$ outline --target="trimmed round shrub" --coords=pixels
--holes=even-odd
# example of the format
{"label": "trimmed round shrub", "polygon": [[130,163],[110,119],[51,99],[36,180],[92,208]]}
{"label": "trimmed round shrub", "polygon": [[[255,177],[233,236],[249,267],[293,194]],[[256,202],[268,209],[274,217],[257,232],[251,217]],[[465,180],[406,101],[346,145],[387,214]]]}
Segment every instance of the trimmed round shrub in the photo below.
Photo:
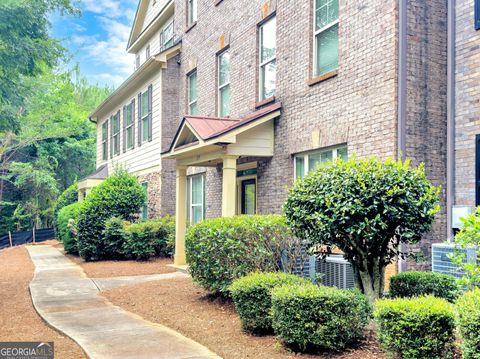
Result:
{"label": "trimmed round shrub", "polygon": [[457,298],[459,294],[459,287],[454,276],[432,272],[413,272],[403,272],[393,276],[390,279],[390,286],[389,293],[392,298],[403,297],[413,297],[427,295],[432,295],[436,297],[443,298],[453,303]]}
{"label": "trimmed round shrub", "polygon": [[457,327],[462,340],[462,354],[464,359],[480,359],[480,288],[476,288],[466,292],[458,299],[456,307],[456,315]]}
{"label": "trimmed round shrub", "polygon": [[55,204],[54,209],[54,225],[57,235],[59,230],[58,225],[58,214],[61,209],[65,207],[78,201],[78,184],[76,180],[74,183],[64,190],[58,198]]}
{"label": "trimmed round shrub", "polygon": [[113,257],[119,259],[124,258],[124,249],[128,234],[124,229],[124,228],[128,222],[119,217],[112,217],[105,221],[105,228],[103,232],[104,240],[105,251],[109,253]]}
{"label": "trimmed round shrub", "polygon": [[[285,224],[285,219],[278,215],[253,215],[211,219],[203,221],[189,228],[186,235],[186,257],[193,280],[211,292],[229,296],[228,288],[234,279],[244,276],[249,273],[257,271],[266,272],[278,271],[282,266],[282,260],[286,257],[298,255],[290,250],[294,248],[300,248],[300,242],[293,237]],[[282,246],[288,242],[289,246]]]}
{"label": "trimmed round shrub", "polygon": [[113,216],[118,217],[124,220],[131,221],[137,216],[141,208],[146,201],[146,195],[142,187],[135,176],[131,175],[124,169],[118,168],[115,173],[93,189],[83,202],[80,210],[78,226],[78,241],[79,253],[86,261],[115,258],[116,253],[110,253],[104,238],[105,221]]}
{"label": "trimmed round shrub", "polygon": [[81,203],[77,202],[72,203],[72,204],[62,207],[58,213],[57,218],[57,237],[63,242],[64,249],[67,253],[74,254],[78,254],[77,238],[76,231],[76,227],[80,210]]}
{"label": "trimmed round shrub", "polygon": [[376,301],[374,314],[378,327],[380,341],[386,350],[405,359],[432,358],[445,358],[452,354],[455,338],[454,332],[455,326],[454,309],[452,304],[443,299],[430,296],[403,299],[388,299]]}
{"label": "trimmed round shrub", "polygon": [[167,257],[172,255],[175,236],[175,219],[171,216],[166,216],[164,217],[150,220],[134,224],[126,224],[125,230],[128,234],[124,245],[123,252],[126,256],[136,259],[143,260],[147,259],[153,256]]}
{"label": "trimmed round shrub", "polygon": [[263,273],[255,272],[235,280],[230,287],[230,291],[237,311],[241,319],[244,330],[256,333],[264,333],[272,331],[271,308],[271,292],[273,288],[283,285],[290,284],[307,284],[311,282],[296,275],[284,273]]}
{"label": "trimmed round shrub", "polygon": [[275,334],[288,346],[295,350],[305,351],[318,350],[340,350],[361,339],[364,335],[365,327],[368,323],[371,315],[371,307],[367,298],[357,290],[342,290],[331,287],[317,286],[313,284],[307,285],[286,285],[272,289],[272,324]]}

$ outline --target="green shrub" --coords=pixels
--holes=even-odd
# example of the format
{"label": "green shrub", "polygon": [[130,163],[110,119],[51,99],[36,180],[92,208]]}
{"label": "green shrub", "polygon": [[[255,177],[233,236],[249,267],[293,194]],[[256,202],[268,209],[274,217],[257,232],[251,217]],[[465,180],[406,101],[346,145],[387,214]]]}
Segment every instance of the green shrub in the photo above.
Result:
{"label": "green shrub", "polygon": [[54,208],[54,225],[57,235],[59,230],[58,225],[58,214],[60,210],[64,207],[74,203],[78,201],[78,184],[76,180],[75,182],[63,191],[56,201]]}
{"label": "green shrub", "polygon": [[455,326],[453,305],[444,299],[429,296],[405,299],[388,299],[376,301],[374,315],[379,328],[379,339],[385,349],[405,359],[429,358],[429,359],[450,357],[455,340],[454,331]]}
{"label": "green shrub", "polygon": [[118,217],[112,217],[105,221],[105,228],[103,232],[104,239],[104,243],[105,251],[109,253],[113,257],[119,259],[124,258],[124,248],[128,235],[124,228],[128,222],[125,222],[122,218]]}
{"label": "green shrub", "polygon": [[432,272],[403,272],[393,276],[390,279],[390,288],[389,293],[392,298],[401,297],[411,297],[427,295],[432,295],[436,297],[443,298],[451,302],[455,301],[459,294],[459,287],[454,276]]}
{"label": "green shrub", "polygon": [[77,238],[76,231],[76,227],[80,210],[80,202],[75,202],[71,204],[63,207],[59,211],[57,217],[57,234],[58,238],[63,242],[64,249],[67,253],[76,254],[78,253]]}
{"label": "green shrub", "polygon": [[242,322],[243,328],[247,331],[258,333],[268,332],[272,330],[271,315],[271,290],[275,287],[287,284],[308,284],[309,281],[296,275],[284,273],[264,273],[254,272],[233,281],[229,289],[237,311]]}
{"label": "green shrub", "polygon": [[115,258],[116,253],[110,253],[104,239],[105,221],[113,216],[122,218],[123,220],[132,221],[138,214],[141,207],[146,201],[146,195],[142,187],[135,176],[131,175],[124,169],[118,168],[115,173],[93,189],[83,202],[80,210],[78,226],[78,245],[80,255],[86,260],[95,260],[111,258]]}
{"label": "green shrub", "polygon": [[330,287],[320,287],[309,283],[309,285],[286,285],[272,289],[272,324],[275,334],[288,346],[296,350],[304,351],[316,349],[339,350],[357,341],[363,337],[365,327],[368,323],[371,315],[371,307],[366,297],[357,290],[342,290]]}
{"label": "green shrub", "polygon": [[462,354],[464,359],[480,359],[480,289],[478,288],[473,289],[473,290],[466,292],[458,299],[456,309],[456,317],[458,330],[462,340]]}
{"label": "green shrub", "polygon": [[[211,219],[203,221],[189,228],[186,235],[186,255],[190,273],[194,281],[198,283],[211,292],[228,295],[228,288],[233,280],[255,271],[262,271],[266,272],[277,271],[282,267],[282,259],[289,258],[297,259],[301,252],[301,242],[292,235],[286,226],[284,217],[276,215],[254,215]],[[294,263],[292,259],[283,262]]]}

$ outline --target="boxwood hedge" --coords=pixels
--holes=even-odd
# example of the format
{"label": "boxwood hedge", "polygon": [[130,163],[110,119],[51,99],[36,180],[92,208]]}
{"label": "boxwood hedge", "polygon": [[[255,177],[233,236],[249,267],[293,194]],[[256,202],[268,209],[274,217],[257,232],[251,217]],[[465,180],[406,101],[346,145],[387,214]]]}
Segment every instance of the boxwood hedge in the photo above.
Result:
{"label": "boxwood hedge", "polygon": [[275,334],[288,346],[295,350],[306,351],[322,349],[323,350],[340,350],[357,341],[363,337],[365,327],[368,323],[371,315],[371,307],[366,296],[357,290],[342,290],[330,287],[320,287],[313,284],[307,285],[286,285],[272,289],[272,324]]}
{"label": "boxwood hedge", "polygon": [[456,309],[456,315],[457,327],[462,340],[462,354],[464,359],[480,359],[480,289],[478,288],[473,289],[473,290],[466,292],[458,299]]}
{"label": "boxwood hedge", "polygon": [[64,249],[67,253],[76,254],[78,253],[76,229],[81,203],[77,202],[72,203],[72,204],[62,207],[57,214],[57,218],[56,222],[57,226],[57,237],[63,242]]}
{"label": "boxwood hedge", "polygon": [[455,325],[453,305],[444,299],[428,296],[404,299],[384,299],[376,302],[374,314],[378,327],[380,341],[386,350],[404,359],[433,358],[445,358],[451,356],[454,345],[455,337],[454,333]]}
{"label": "boxwood hedge", "polygon": [[389,293],[391,298],[402,297],[412,297],[426,295],[432,295],[453,302],[456,300],[459,294],[459,287],[454,276],[432,272],[418,272],[412,271],[410,272],[403,272],[393,276],[390,279],[390,286]]}
{"label": "boxwood hedge", "polygon": [[256,333],[264,333],[272,331],[271,312],[271,290],[276,287],[287,284],[308,284],[309,281],[296,275],[284,273],[263,273],[255,272],[235,280],[229,288],[237,311],[240,317],[244,330]]}

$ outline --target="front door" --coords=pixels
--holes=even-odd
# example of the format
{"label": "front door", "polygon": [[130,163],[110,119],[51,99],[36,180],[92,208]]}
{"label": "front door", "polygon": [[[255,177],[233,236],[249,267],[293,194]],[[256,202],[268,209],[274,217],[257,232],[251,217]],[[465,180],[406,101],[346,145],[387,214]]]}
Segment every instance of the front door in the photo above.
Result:
{"label": "front door", "polygon": [[250,179],[242,180],[241,183],[241,191],[240,195],[241,203],[241,214],[245,214],[250,215],[256,214],[256,181],[255,177]]}

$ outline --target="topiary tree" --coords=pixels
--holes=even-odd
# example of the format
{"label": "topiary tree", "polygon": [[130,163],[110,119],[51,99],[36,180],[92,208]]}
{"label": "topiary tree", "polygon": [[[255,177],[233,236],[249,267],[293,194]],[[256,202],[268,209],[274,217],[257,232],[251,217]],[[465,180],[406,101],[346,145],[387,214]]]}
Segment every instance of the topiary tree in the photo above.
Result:
{"label": "topiary tree", "polygon": [[76,181],[73,183],[61,193],[56,202],[54,208],[54,225],[57,235],[59,229],[57,224],[59,211],[64,207],[69,205],[78,201],[78,182]]}
{"label": "topiary tree", "polygon": [[108,249],[111,246],[106,243],[104,237],[105,221],[113,216],[129,221],[135,218],[146,201],[146,195],[142,187],[135,176],[131,175],[123,168],[120,167],[115,170],[114,174],[109,177],[99,185],[95,187],[83,202],[80,210],[78,224],[78,244],[79,254],[86,260],[96,260],[116,257],[114,253],[110,253]]}
{"label": "topiary tree", "polygon": [[334,246],[343,251],[345,257],[352,265],[357,286],[373,301],[382,295],[384,287],[385,267],[399,255],[399,243],[413,244],[420,241],[422,234],[430,230],[435,214],[439,209],[438,200],[439,188],[435,187],[428,181],[422,164],[417,168],[411,168],[409,161],[402,162],[389,159],[383,163],[376,157],[361,160],[351,159],[345,162],[340,160],[326,164],[296,183],[289,193],[284,209],[288,224],[296,235],[307,240],[312,244],[316,244],[330,248]]}

